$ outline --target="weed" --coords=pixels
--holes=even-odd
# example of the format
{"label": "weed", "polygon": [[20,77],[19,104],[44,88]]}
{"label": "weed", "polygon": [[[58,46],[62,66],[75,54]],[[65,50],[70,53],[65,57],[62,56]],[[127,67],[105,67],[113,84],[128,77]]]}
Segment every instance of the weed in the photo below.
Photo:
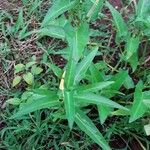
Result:
{"label": "weed", "polygon": [[[131,149],[134,140],[141,149],[149,149],[150,144],[147,136],[150,136],[149,117],[150,94],[149,83],[149,69],[147,66],[149,62],[149,51],[148,53],[150,23],[149,18],[149,7],[148,0],[133,1],[120,4],[125,7],[119,12],[109,1],[99,0],[57,0],[52,2],[51,6],[44,15],[41,9],[43,4],[41,0],[36,0],[29,3],[25,0],[22,0],[23,6],[18,11],[18,16],[14,19],[10,13],[3,11],[1,18],[2,43],[0,49],[1,50],[3,75],[10,71],[14,67],[13,79],[11,79],[12,84],[9,83],[6,95],[8,99],[3,105],[4,110],[1,116],[2,124],[1,136],[2,142],[0,148],[13,149],[90,149],[94,147],[93,143],[105,150],[109,150],[114,148],[111,142],[113,136],[117,138],[120,133],[125,145],[122,148]],[[24,56],[19,61],[13,60],[20,57],[20,52],[24,52]],[[131,16],[127,16],[128,7],[132,7],[129,10]],[[7,59],[11,60],[11,66],[7,63]],[[19,55],[16,49],[19,49]],[[3,88],[2,93],[6,90]],[[15,50],[12,53],[11,49]]]}

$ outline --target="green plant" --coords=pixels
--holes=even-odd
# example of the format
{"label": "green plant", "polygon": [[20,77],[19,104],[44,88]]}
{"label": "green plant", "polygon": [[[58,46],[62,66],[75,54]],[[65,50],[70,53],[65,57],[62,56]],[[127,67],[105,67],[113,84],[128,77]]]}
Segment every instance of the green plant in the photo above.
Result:
{"label": "green plant", "polygon": [[[60,55],[67,60],[67,64],[61,69],[51,61],[43,60],[41,63],[52,70],[54,78],[58,80],[56,87],[49,87],[41,84],[38,86],[32,86],[34,82],[34,76],[40,76],[44,70],[36,64],[35,60],[25,64],[17,64],[15,67],[15,77],[13,81],[13,87],[16,87],[23,78],[28,85],[26,91],[8,100],[7,103],[14,105],[18,105],[10,119],[17,120],[23,120],[28,113],[32,120],[32,118],[38,110],[49,108],[50,109],[54,124],[58,121],[68,120],[68,125],[71,131],[76,128],[75,124],[103,149],[111,149],[107,141],[109,141],[112,131],[131,134],[124,126],[132,131],[134,122],[139,120],[142,117],[148,117],[149,113],[149,102],[150,96],[148,70],[143,71],[142,68],[143,63],[141,58],[145,58],[147,52],[145,51],[142,57],[138,56],[139,48],[145,36],[149,37],[150,36],[146,33],[149,28],[149,19],[144,20],[145,15],[148,18],[149,7],[146,5],[147,1],[141,0],[137,5],[135,4],[136,15],[125,22],[122,16],[108,1],[98,0],[94,1],[90,0],[85,1],[73,0],[56,0],[47,12],[39,28],[29,31],[27,30],[28,24],[23,24],[23,9],[20,10],[16,23],[11,33],[16,36],[20,29],[19,39],[24,40],[35,34],[38,40],[40,40],[46,36],[60,39],[68,45],[64,48],[50,53]],[[111,48],[110,43],[111,38],[107,40],[102,39],[100,44],[96,38],[100,34],[105,38],[109,38],[110,34],[97,30],[91,29],[90,25],[96,20],[98,16],[104,18],[108,21],[112,21],[114,26],[112,28],[116,34],[114,44],[116,48]],[[89,111],[94,107],[98,110],[99,122],[103,125],[108,117],[120,116],[120,118],[123,118],[119,123],[111,126],[104,139],[104,134],[100,132],[92,118],[89,114]],[[115,53],[119,51],[118,58],[114,67],[105,59],[108,55],[110,59],[112,54]],[[113,20],[102,14],[99,15],[98,12],[103,6],[107,7],[112,15]],[[41,3],[35,0],[36,7],[32,6],[29,12],[29,17]],[[140,129],[144,127],[146,134],[149,135],[149,122],[147,126],[142,122]],[[101,56],[103,59],[96,62],[96,58]],[[42,128],[43,127],[39,127],[41,132]],[[25,0],[23,4],[27,4]],[[108,27],[103,26],[104,29]],[[119,124],[120,128],[116,126]]]}

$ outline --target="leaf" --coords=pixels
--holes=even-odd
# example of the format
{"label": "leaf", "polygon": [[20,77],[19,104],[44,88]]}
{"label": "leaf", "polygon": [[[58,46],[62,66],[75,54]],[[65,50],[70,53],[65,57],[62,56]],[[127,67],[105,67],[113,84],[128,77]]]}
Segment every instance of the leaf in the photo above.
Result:
{"label": "leaf", "polygon": [[44,70],[40,67],[33,66],[32,68],[32,72],[34,75],[38,75]]}
{"label": "leaf", "polygon": [[12,86],[14,87],[19,84],[22,78],[21,76],[16,76],[13,80]]}
{"label": "leaf", "polygon": [[91,82],[94,83],[100,82],[104,80],[103,77],[103,72],[99,71],[96,67],[94,63],[91,63],[90,67],[89,68],[90,72]]}
{"label": "leaf", "polygon": [[34,61],[32,61],[27,63],[25,69],[26,67],[26,71],[27,70],[35,64],[37,63]]}
{"label": "leaf", "polygon": [[92,52],[89,53],[78,65],[76,69],[75,78],[75,83],[78,83],[84,76],[87,70],[90,66],[92,62],[98,51],[98,47],[95,47],[93,51],[92,49]]}
{"label": "leaf", "polygon": [[75,117],[75,121],[76,123],[82,131],[84,131],[89,137],[95,141],[95,143],[96,143],[105,150],[111,150],[111,149],[107,143],[102,135],[93,123],[81,110],[77,110],[76,116]]}
{"label": "leaf", "polygon": [[149,15],[148,12],[150,10],[149,6],[150,8],[149,0],[139,0],[138,4],[137,5],[137,11],[136,12],[137,18],[145,18],[147,14],[148,15]]}
{"label": "leaf", "polygon": [[69,91],[64,91],[64,100],[65,106],[66,114],[68,121],[70,129],[72,129],[75,117],[75,104],[73,95],[73,91],[67,92]]}
{"label": "leaf", "polygon": [[125,110],[119,109],[117,110],[112,112],[111,115],[118,116],[129,116],[130,115],[130,111],[129,110]]}
{"label": "leaf", "polygon": [[69,23],[67,24],[66,24],[65,28],[66,38],[68,42],[69,46],[69,57],[66,69],[65,82],[65,87],[66,89],[70,89],[74,84],[75,73],[77,62],[78,64],[77,54],[76,47],[75,43],[76,44],[75,42],[74,45],[72,45],[72,39],[74,39],[75,32],[74,29],[70,23]]}
{"label": "leaf", "polygon": [[85,22],[86,23],[82,23],[78,28],[75,33],[75,37],[74,41],[73,45],[74,43],[74,48],[76,48],[78,61],[80,59],[83,54],[84,49],[87,44],[89,40],[89,25]]}
{"label": "leaf", "polygon": [[24,22],[23,17],[24,19],[23,14],[23,10],[22,7],[19,11],[19,14],[16,22],[14,26],[15,33],[17,33],[18,32],[20,28],[24,26]]}
{"label": "leaf", "polygon": [[114,108],[118,108],[126,110],[128,110],[128,109],[113,101],[105,97],[98,95],[97,95],[93,93],[87,92],[89,93],[84,93],[75,95],[75,97],[74,97],[78,103],[84,103],[89,104],[102,105],[100,104]]}
{"label": "leaf", "polygon": [[103,124],[112,110],[113,109],[109,107],[105,107],[107,106],[100,104],[102,105],[98,105],[98,111],[101,125],[102,124]]}
{"label": "leaf", "polygon": [[81,86],[78,86],[76,91],[80,93],[81,92],[96,92],[105,88],[109,86],[115,82],[112,81],[108,81],[104,82],[100,82],[92,84],[85,85]]}
{"label": "leaf", "polygon": [[144,103],[146,107],[150,108],[150,91],[144,91],[143,94],[143,103]]}
{"label": "leaf", "polygon": [[25,69],[25,65],[23,64],[19,64],[15,65],[14,69],[15,67],[15,73],[14,71],[15,74],[24,70]]}
{"label": "leaf", "polygon": [[63,28],[59,26],[53,25],[48,25],[50,26],[39,29],[33,30],[24,34],[24,36],[22,36],[22,40],[23,39],[33,34],[37,34],[37,36],[41,38],[42,37],[47,36],[60,39],[64,39],[65,37],[65,33]]}
{"label": "leaf", "polygon": [[140,42],[139,37],[129,37],[127,40],[126,47],[125,45],[126,57],[125,55],[126,59],[126,60],[130,59],[134,53],[138,53],[137,52],[139,45]]}
{"label": "leaf", "polygon": [[144,126],[144,129],[147,136],[149,136],[150,134],[150,124],[148,124]]}
{"label": "leaf", "polygon": [[119,37],[119,38],[124,37],[126,36],[128,32],[127,25],[126,26],[125,22],[122,17],[120,13],[115,9],[113,7],[108,1],[106,1],[106,5],[109,9],[110,10],[114,20],[114,23],[117,29],[117,33]]}
{"label": "leaf", "polygon": [[11,98],[7,100],[6,103],[14,105],[19,105],[21,101],[19,98]]}
{"label": "leaf", "polygon": [[62,69],[61,69],[57,66],[55,64],[49,63],[45,63],[45,65],[47,65],[53,72],[58,78],[62,78],[61,77],[63,73]]}
{"label": "leaf", "polygon": [[136,86],[136,87],[134,95],[134,100],[132,104],[132,106],[130,112],[130,117],[129,121],[130,123],[136,120],[141,117],[142,117],[143,114],[147,111],[147,107],[144,105],[143,100],[143,92],[142,94],[143,85],[142,81],[139,81],[137,85]]}
{"label": "leaf", "polygon": [[104,4],[104,0],[87,0],[84,2],[83,9],[84,9],[86,14],[87,14],[87,19],[88,17],[91,21],[95,21],[97,19],[100,12]]}
{"label": "leaf", "polygon": [[34,80],[34,75],[33,77],[32,73],[29,72],[23,75],[23,78],[27,84],[32,85]]}
{"label": "leaf", "polygon": [[24,115],[28,114],[37,110],[39,110],[45,108],[51,108],[51,107],[53,108],[54,106],[58,106],[60,102],[59,103],[58,97],[55,92],[50,91],[46,90],[39,89],[37,90],[33,90],[33,95],[28,98],[26,103],[21,104],[20,107],[19,111],[10,117],[10,119],[14,119],[22,117]]}
{"label": "leaf", "polygon": [[114,91],[118,91],[124,83],[128,75],[128,71],[121,70],[120,72],[116,74],[111,78],[110,79],[111,81],[115,81],[114,82],[110,87],[111,88],[107,88],[109,89],[107,90],[104,89],[102,92],[102,94],[107,96],[108,97],[113,97],[115,95],[114,92]]}
{"label": "leaf", "polygon": [[50,24],[49,23],[49,22],[65,12],[71,9],[75,6],[78,1],[76,0],[70,2],[70,0],[56,0],[53,4],[52,6],[48,11],[45,16],[43,21],[42,22],[41,26],[44,27]]}
{"label": "leaf", "polygon": [[138,64],[139,66],[138,58],[138,54],[136,53],[134,53],[128,61],[130,64],[132,68],[132,72],[134,72],[137,68]]}
{"label": "leaf", "polygon": [[[85,22],[83,23],[75,30],[72,26],[72,25],[68,23],[65,27],[65,31],[67,40],[69,44],[70,49],[74,49],[73,51],[75,52],[73,58],[78,61],[79,61],[79,60],[83,55],[84,50],[89,40],[89,25]],[[69,30],[70,32],[67,31]]]}
{"label": "leaf", "polygon": [[130,76],[129,74],[125,80],[124,85],[126,89],[130,89],[134,88],[134,83],[131,77]]}
{"label": "leaf", "polygon": [[[114,91],[118,91],[121,87],[125,81],[126,77],[127,79],[128,72],[126,71],[120,71],[119,73],[113,76],[110,80],[115,82],[114,83],[114,84],[111,85],[108,91],[106,90],[102,91],[102,93],[108,97],[113,97],[115,95]],[[98,107],[98,111],[101,111],[99,112],[100,116],[100,119],[101,123],[105,123],[104,122],[110,113],[111,113],[112,109],[112,108],[107,107],[109,106],[99,105]]]}

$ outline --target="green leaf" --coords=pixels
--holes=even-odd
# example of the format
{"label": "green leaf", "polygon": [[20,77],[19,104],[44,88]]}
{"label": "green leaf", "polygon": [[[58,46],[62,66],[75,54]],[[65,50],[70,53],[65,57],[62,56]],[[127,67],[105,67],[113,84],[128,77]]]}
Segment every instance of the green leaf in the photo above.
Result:
{"label": "green leaf", "polygon": [[132,106],[130,112],[130,117],[129,121],[130,123],[134,121],[143,116],[143,114],[147,111],[147,107],[144,105],[143,100],[143,92],[142,94],[143,85],[142,81],[139,81],[137,85],[136,86],[135,92],[134,95],[134,100],[132,104]]}
{"label": "green leaf", "polygon": [[24,22],[23,17],[24,19],[23,14],[23,9],[20,9],[19,12],[19,14],[16,22],[14,26],[15,33],[17,33],[18,32],[20,28],[24,26]]}
{"label": "green leaf", "polygon": [[61,69],[57,66],[54,64],[49,63],[45,63],[45,65],[47,65],[53,72],[58,78],[62,78],[61,77],[63,73],[62,69]]}
{"label": "green leaf", "polygon": [[96,20],[98,18],[98,14],[99,14],[104,4],[104,0],[87,0],[84,2],[83,9],[85,10],[85,14],[86,13],[88,18],[92,21]]}
{"label": "green leaf", "polygon": [[[110,80],[115,82],[114,83],[114,84],[111,85],[109,89],[108,87],[108,90],[109,91],[105,90],[101,92],[108,97],[113,97],[116,93],[113,92],[115,91],[117,92],[121,87],[125,81],[126,77],[127,79],[128,73],[127,71],[120,71],[120,72],[113,76]],[[112,109],[113,108],[106,107],[108,106],[101,105],[99,106],[98,107],[99,112],[100,110],[99,115],[100,113],[100,119],[101,123],[105,123],[104,122],[110,113],[111,113]]]}
{"label": "green leaf", "polygon": [[46,90],[39,89],[37,90],[33,90],[33,92],[32,96],[31,96],[27,99],[26,103],[21,104],[20,107],[19,111],[13,115],[12,115],[10,119],[14,119],[19,118],[24,115],[28,114],[37,110],[39,110],[45,108],[54,108],[54,106],[58,106],[60,103],[58,99],[58,97],[55,92],[50,91]]}
{"label": "green leaf", "polygon": [[143,94],[143,101],[146,107],[150,108],[150,91],[144,91]]}
{"label": "green leaf", "polygon": [[125,80],[124,85],[126,89],[130,89],[134,88],[134,83],[131,77],[130,76],[129,74]]}
{"label": "green leaf", "polygon": [[44,27],[50,24],[49,23],[49,22],[65,12],[71,9],[75,6],[78,1],[76,0],[70,2],[70,0],[56,0],[53,4],[52,6],[48,11],[42,22],[41,26]]}
{"label": "green leaf", "polygon": [[75,95],[75,98],[78,103],[84,103],[91,104],[102,105],[100,104],[114,108],[118,108],[126,110],[128,110],[128,109],[113,101],[105,97],[98,95],[97,95],[93,93],[87,92],[89,93],[84,93]]}
{"label": "green leaf", "polygon": [[22,101],[18,98],[11,98],[7,100],[6,103],[14,105],[19,105],[21,102]]}
{"label": "green leaf", "polygon": [[26,71],[27,70],[35,64],[37,63],[34,61],[32,61],[27,63],[25,69],[26,67]]}
{"label": "green leaf", "polygon": [[106,1],[106,5],[109,9],[110,10],[114,20],[114,23],[117,29],[117,33],[119,37],[119,38],[124,37],[126,36],[128,32],[127,25],[126,26],[125,22],[122,17],[120,13],[114,8],[113,7],[108,1]]}
{"label": "green leaf", "polygon": [[33,34],[37,34],[37,36],[41,38],[42,37],[47,36],[60,39],[64,39],[65,37],[65,33],[63,28],[59,26],[53,25],[48,25],[50,26],[39,29],[35,30],[25,33],[23,37],[21,38],[23,39]]}
{"label": "green leaf", "polygon": [[25,69],[25,65],[23,64],[19,64],[15,65],[14,69],[15,67],[15,73],[14,71],[15,74],[24,70]]}
{"label": "green leaf", "polygon": [[94,83],[100,82],[104,80],[103,77],[103,72],[99,71],[99,69],[97,69],[94,63],[91,63],[90,67],[89,68],[90,72],[91,82]]}
{"label": "green leaf", "polygon": [[13,80],[12,86],[14,87],[19,84],[22,78],[21,76],[16,76]]}
{"label": "green leaf", "polygon": [[75,121],[76,123],[82,131],[84,131],[89,137],[95,141],[95,143],[96,143],[105,150],[111,150],[111,149],[100,132],[99,131],[90,119],[90,118],[87,117],[81,110],[77,110],[76,116],[75,117]]}
{"label": "green leaf", "polygon": [[27,84],[32,85],[34,81],[34,75],[33,77],[32,73],[29,72],[25,74],[24,73],[23,78]]}
{"label": "green leaf", "polygon": [[138,64],[139,66],[138,58],[138,54],[136,53],[134,53],[130,58],[128,61],[132,68],[133,73],[137,68]]}
{"label": "green leaf", "polygon": [[78,28],[75,33],[74,41],[73,45],[75,46],[72,48],[75,48],[77,52],[77,56],[78,60],[80,59],[83,54],[84,49],[87,44],[89,40],[89,25],[86,23],[82,23]]}
{"label": "green leaf", "polygon": [[44,70],[40,67],[33,66],[32,68],[32,72],[34,75],[38,75]]}
{"label": "green leaf", "polygon": [[73,94],[75,93],[73,91],[67,92],[69,91],[64,91],[64,100],[65,106],[66,114],[68,121],[70,129],[72,129],[75,117],[75,104]]}
{"label": "green leaf", "polygon": [[138,53],[137,52],[139,45],[140,42],[139,37],[128,37],[127,42],[125,48],[126,54],[125,58],[126,56],[126,60],[130,59],[134,53]]}
{"label": "green leaf", "polygon": [[125,110],[119,109],[117,110],[112,112],[111,115],[118,116],[129,116],[130,115],[130,111],[129,110]]}
{"label": "green leaf", "polygon": [[77,62],[78,64],[77,54],[76,47],[76,43],[72,44],[72,42],[75,42],[71,40],[73,39],[74,41],[74,37],[75,33],[74,29],[70,23],[69,23],[67,24],[66,24],[65,28],[66,38],[68,42],[69,46],[69,57],[66,69],[65,81],[64,84],[65,82],[65,87],[66,89],[70,89],[74,84],[75,73]]}
{"label": "green leaf", "polygon": [[150,136],[150,124],[148,124],[144,126],[144,129],[147,136]]}
{"label": "green leaf", "polygon": [[149,16],[148,12],[150,9],[150,5],[149,0],[139,0],[137,7],[137,11],[136,12],[137,18],[145,18],[148,14]]}
{"label": "green leaf", "polygon": [[114,83],[110,86],[111,87],[107,89],[109,90],[105,90],[105,88],[102,92],[104,96],[105,95],[108,97],[113,97],[115,95],[114,92],[114,91],[118,91],[124,83],[128,75],[128,71],[121,70],[121,71],[113,76],[111,76],[113,77],[109,79],[112,81],[114,81]]}
{"label": "green leaf", "polygon": [[96,92],[105,88],[109,86],[115,82],[111,81],[107,81],[105,82],[100,82],[92,84],[91,84],[80,86],[77,87],[77,92],[80,92],[78,93],[83,92]]}
{"label": "green leaf", "polygon": [[78,61],[83,55],[84,50],[89,40],[89,25],[85,22],[83,23],[75,30],[72,26],[72,25],[68,23],[67,25],[66,23],[65,29],[66,37],[69,44],[70,49],[74,49],[73,52],[74,50],[74,54],[73,58]]}
{"label": "green leaf", "polygon": [[107,106],[100,104],[102,105],[98,105],[98,111],[99,115],[100,123],[103,124],[112,110],[113,109],[109,107],[105,107]]}
{"label": "green leaf", "polygon": [[77,66],[75,76],[75,83],[78,83],[84,76],[86,72],[90,66],[92,62],[98,51],[98,47],[95,47],[93,51],[92,49],[92,52],[89,53]]}

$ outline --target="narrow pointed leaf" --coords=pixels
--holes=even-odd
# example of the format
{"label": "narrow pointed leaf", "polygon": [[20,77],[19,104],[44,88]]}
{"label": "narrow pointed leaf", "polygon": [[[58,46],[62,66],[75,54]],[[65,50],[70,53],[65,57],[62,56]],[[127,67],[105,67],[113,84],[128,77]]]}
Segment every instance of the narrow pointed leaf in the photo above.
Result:
{"label": "narrow pointed leaf", "polygon": [[146,15],[149,15],[148,12],[150,9],[150,5],[149,0],[139,0],[137,7],[137,13],[136,11],[137,18],[145,18]]}
{"label": "narrow pointed leaf", "polygon": [[88,42],[89,38],[89,25],[86,23],[82,23],[78,28],[75,33],[75,40],[74,40],[76,48],[77,54],[78,61],[80,59],[83,54],[84,49]]}
{"label": "narrow pointed leaf", "polygon": [[96,143],[102,148],[105,150],[111,150],[111,149],[100,132],[99,131],[90,119],[90,118],[87,117],[81,110],[77,110],[76,116],[75,119],[76,124],[78,125],[80,129],[86,133],[89,137],[95,141],[95,143]]}
{"label": "narrow pointed leaf", "polygon": [[127,42],[125,47],[126,53],[126,57],[125,55],[126,59],[126,60],[130,59],[133,54],[136,53],[137,53],[137,51],[139,46],[140,40],[139,42],[139,37],[129,37],[127,40]]}
{"label": "narrow pointed leaf", "polygon": [[103,124],[112,110],[113,109],[109,107],[105,107],[107,106],[100,104],[102,105],[98,105],[98,111],[99,115],[100,123]]}
{"label": "narrow pointed leaf", "polygon": [[113,7],[108,1],[106,1],[106,5],[109,9],[110,10],[114,20],[114,23],[117,29],[117,34],[118,32],[119,37],[126,36],[128,32],[127,28],[127,24],[126,26],[125,22],[122,17],[120,13],[114,8]]}
{"label": "narrow pointed leaf", "polygon": [[150,91],[144,91],[143,94],[143,101],[146,107],[150,108]]}
{"label": "narrow pointed leaf", "polygon": [[76,69],[75,80],[76,84],[77,83],[82,79],[82,76],[83,78],[86,72],[93,60],[97,53],[98,49],[98,47],[94,47],[96,48],[91,52],[89,52],[91,53],[87,55],[78,65]]}
{"label": "narrow pointed leaf", "polygon": [[37,34],[37,36],[41,38],[42,37],[47,36],[60,39],[64,39],[65,37],[65,33],[62,27],[60,26],[52,25],[48,25],[50,26],[39,29],[28,32],[23,35],[25,36],[22,36],[22,40],[23,39],[33,34]]}
{"label": "narrow pointed leaf", "polygon": [[143,92],[142,94],[143,85],[142,81],[139,81],[139,82],[136,87],[134,95],[134,99],[130,112],[130,117],[129,122],[132,122],[136,120],[142,116],[147,110],[147,107],[144,105],[143,100]]}
{"label": "narrow pointed leaf", "polygon": [[80,86],[78,86],[77,91],[77,92],[81,93],[79,92],[95,92],[103,89],[109,86],[115,82],[112,81],[108,81],[104,82],[100,82],[86,85]]}
{"label": "narrow pointed leaf", "polygon": [[68,91],[64,91],[64,100],[66,113],[66,117],[67,117],[70,129],[72,129],[74,121],[75,115],[75,104],[73,95],[73,91],[69,92]]}
{"label": "narrow pointed leaf", "polygon": [[[128,73],[127,71],[120,71],[120,72],[112,77],[111,80],[114,81],[114,84],[111,85],[109,92],[106,91],[106,94],[104,90],[104,95],[107,95],[107,97],[113,97],[115,95],[114,92],[111,91],[118,91],[121,87],[125,81],[127,77]],[[109,114],[110,114],[112,110],[113,109],[107,106],[101,105],[98,106],[98,111],[101,111],[99,112],[100,116],[100,119],[101,123],[104,123]]]}
{"label": "narrow pointed leaf", "polygon": [[45,90],[39,89],[41,90],[37,90],[32,93],[32,97],[31,95],[27,100],[27,102],[21,104],[20,107],[19,111],[13,115],[12,115],[10,119],[13,119],[18,118],[24,115],[28,114],[37,110],[39,110],[45,108],[50,108],[56,106],[58,106],[60,103],[58,99],[58,97],[55,92],[53,92]]}
{"label": "narrow pointed leaf", "polygon": [[84,93],[76,95],[75,96],[76,101],[79,103],[84,103],[91,104],[102,105],[100,104],[114,108],[118,108],[127,110],[128,109],[115,102],[105,97],[91,93],[87,92],[89,93]]}
{"label": "narrow pointed leaf", "polygon": [[45,17],[44,18],[44,19],[41,26],[43,27],[49,25],[50,20],[51,21],[60,15],[69,10],[75,6],[77,2],[77,0],[75,0],[70,2],[70,0],[56,0],[52,6],[48,11]]}

